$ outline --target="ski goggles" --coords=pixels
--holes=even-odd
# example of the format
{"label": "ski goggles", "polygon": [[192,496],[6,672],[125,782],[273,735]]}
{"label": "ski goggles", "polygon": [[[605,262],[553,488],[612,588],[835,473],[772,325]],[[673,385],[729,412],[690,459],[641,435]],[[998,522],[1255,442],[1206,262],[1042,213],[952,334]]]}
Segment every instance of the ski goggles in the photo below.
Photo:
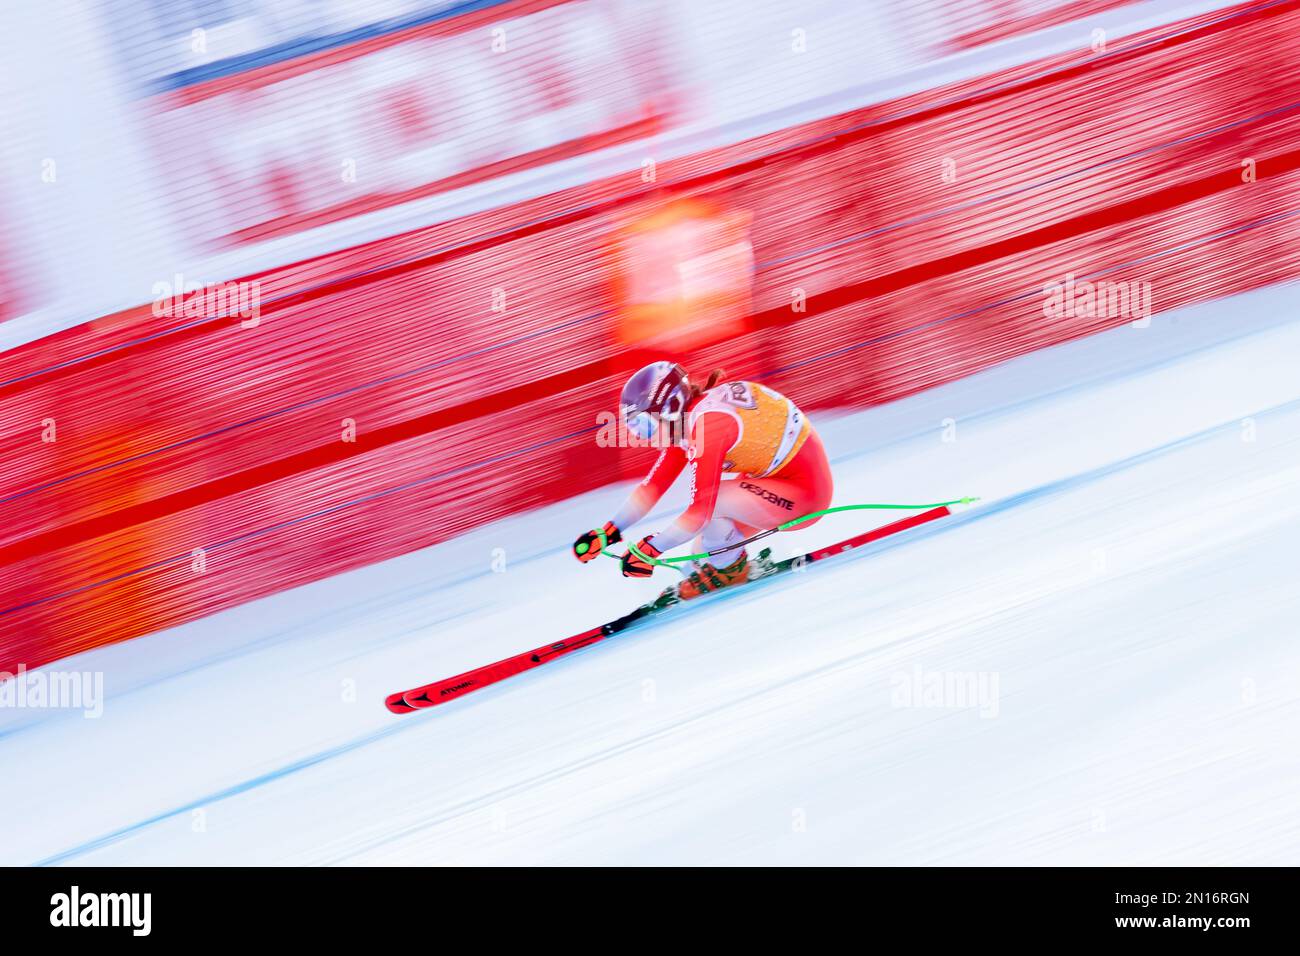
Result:
{"label": "ski goggles", "polygon": [[629,433],[643,440],[649,440],[655,436],[658,429],[659,419],[651,413],[643,410],[639,411],[633,408],[627,408],[624,413],[624,421]]}
{"label": "ski goggles", "polygon": [[650,440],[656,436],[661,422],[667,423],[671,425],[681,420],[681,412],[670,413],[666,411],[660,413],[656,413],[633,406],[623,406],[623,420],[630,434],[644,440]]}

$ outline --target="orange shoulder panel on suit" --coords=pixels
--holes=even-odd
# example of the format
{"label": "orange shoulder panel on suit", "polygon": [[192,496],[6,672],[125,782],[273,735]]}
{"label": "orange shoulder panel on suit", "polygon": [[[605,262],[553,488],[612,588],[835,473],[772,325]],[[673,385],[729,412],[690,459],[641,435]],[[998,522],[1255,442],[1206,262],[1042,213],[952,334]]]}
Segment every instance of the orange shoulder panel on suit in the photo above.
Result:
{"label": "orange shoulder panel on suit", "polygon": [[[737,381],[722,384],[705,393],[690,412],[688,433],[693,433],[697,422],[708,413],[726,413],[738,423],[740,434],[726,455],[723,471],[759,477],[775,475],[793,458],[811,431],[811,424],[792,401],[774,390],[753,382]],[[703,425],[702,434],[707,442],[707,420]]]}

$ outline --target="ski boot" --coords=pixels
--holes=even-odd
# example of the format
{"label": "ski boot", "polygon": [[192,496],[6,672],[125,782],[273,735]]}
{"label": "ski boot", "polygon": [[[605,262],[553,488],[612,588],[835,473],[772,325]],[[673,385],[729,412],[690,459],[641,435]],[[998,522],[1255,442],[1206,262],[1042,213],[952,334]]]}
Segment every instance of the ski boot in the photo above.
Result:
{"label": "ski boot", "polygon": [[718,568],[707,562],[703,563],[690,575],[678,585],[665,589],[654,603],[655,607],[662,608],[728,587],[745,583],[771,573],[776,568],[770,557],[770,549],[763,549],[752,562],[744,550],[735,561],[723,568]]}

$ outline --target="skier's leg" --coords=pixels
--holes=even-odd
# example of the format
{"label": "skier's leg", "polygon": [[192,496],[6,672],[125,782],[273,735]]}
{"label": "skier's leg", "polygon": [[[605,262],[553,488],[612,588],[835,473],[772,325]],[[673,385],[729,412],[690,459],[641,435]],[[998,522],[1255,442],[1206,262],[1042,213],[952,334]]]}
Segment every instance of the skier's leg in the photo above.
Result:
{"label": "skier's leg", "polygon": [[695,552],[719,552],[709,559],[716,567],[724,567],[734,562],[744,551],[743,547],[730,547],[757,532],[755,528],[742,524],[728,517],[716,516],[707,523],[695,542]]}
{"label": "skier's leg", "polygon": [[[806,441],[794,458],[777,476],[763,479],[745,477],[721,483],[711,518],[695,541],[695,551],[724,550],[707,561],[697,563],[697,570],[677,587],[677,596],[686,599],[749,580],[751,571],[748,555],[739,542],[761,530],[773,528],[793,519],[829,507],[832,485],[829,464],[820,442],[814,432]],[[814,519],[796,527],[807,527],[819,519]]]}

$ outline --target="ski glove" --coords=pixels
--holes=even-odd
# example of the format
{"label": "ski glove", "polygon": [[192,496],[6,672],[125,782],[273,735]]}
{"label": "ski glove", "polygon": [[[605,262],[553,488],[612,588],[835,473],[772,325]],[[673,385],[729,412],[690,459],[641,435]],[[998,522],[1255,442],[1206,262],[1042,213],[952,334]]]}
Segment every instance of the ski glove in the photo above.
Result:
{"label": "ski glove", "polygon": [[[636,555],[630,548],[622,559],[622,574],[627,577],[649,577],[653,574],[654,565]],[[634,546],[638,551],[651,558],[658,558],[661,553],[655,546],[649,543],[649,538],[644,538]]]}
{"label": "ski glove", "polygon": [[[581,562],[586,563],[601,555],[600,530],[594,529],[583,534],[574,542],[573,549],[574,556]],[[602,529],[606,537],[606,544],[614,544],[621,540],[621,531],[611,522],[607,522]]]}

